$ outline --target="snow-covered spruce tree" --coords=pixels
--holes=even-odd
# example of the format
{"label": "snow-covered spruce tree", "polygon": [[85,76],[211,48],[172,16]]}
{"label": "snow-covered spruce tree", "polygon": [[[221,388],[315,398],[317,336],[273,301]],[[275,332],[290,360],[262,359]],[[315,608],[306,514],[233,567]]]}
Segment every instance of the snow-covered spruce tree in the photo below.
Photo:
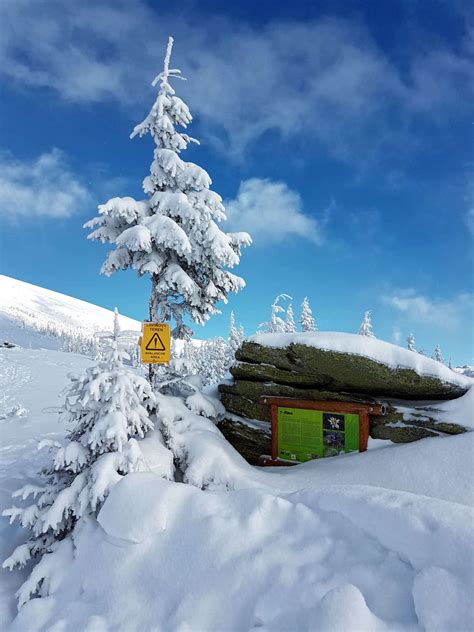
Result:
{"label": "snow-covered spruce tree", "polygon": [[415,352],[416,351],[415,344],[415,338],[413,333],[410,333],[408,337],[407,338],[407,346],[408,350]]}
{"label": "snow-covered spruce tree", "polygon": [[307,297],[305,297],[302,303],[301,308],[301,314],[300,318],[301,330],[304,332],[314,332],[318,330],[318,328],[314,319],[310,305]]}
{"label": "snow-covered spruce tree", "polygon": [[149,320],[155,322],[174,321],[173,337],[187,339],[194,333],[185,323],[186,316],[196,323],[203,324],[211,315],[219,313],[215,303],[227,300],[229,292],[237,292],[245,286],[244,280],[226,270],[239,264],[241,247],[252,243],[248,233],[224,233],[217,224],[226,218],[221,196],[210,190],[211,180],[205,170],[193,163],[183,161],[179,155],[191,142],[198,143],[195,139],[176,130],[177,125],[185,129],[192,119],[188,106],[178,97],[170,84],[170,79],[183,79],[180,70],[169,68],[173,39],[169,37],[163,70],[151,83],[159,86],[158,95],[148,115],[132,132],[131,138],[150,134],[156,146],[149,173],[143,181],[143,189],[149,198],[138,201],[129,197],[111,199],[99,207],[99,216],[86,223],[84,227],[95,229],[88,238],[112,244],[116,247],[110,253],[102,268],[103,273],[110,275],[118,270],[133,269],[140,275],[150,274],[152,287],[149,303]]}
{"label": "snow-covered spruce tree", "polygon": [[286,326],[286,331],[289,333],[295,333],[296,331],[296,325],[294,320],[294,316],[292,304],[290,303],[286,311],[286,318],[285,322]]}
{"label": "snow-covered spruce tree", "polygon": [[236,350],[241,346],[244,337],[243,328],[241,325],[238,329],[235,324],[235,318],[234,313],[235,312],[231,311],[230,318],[229,332],[228,341],[229,346],[231,349],[233,354],[235,354]]}
{"label": "snow-covered spruce tree", "polygon": [[279,315],[285,313],[285,309],[279,304],[280,300],[292,300],[291,296],[281,293],[275,299],[271,311],[271,318],[269,322],[264,322],[259,325],[258,330],[263,333],[280,333],[287,332],[287,328],[286,321]]}
{"label": "snow-covered spruce tree", "polygon": [[432,356],[433,359],[439,362],[444,363],[444,360],[442,354],[441,349],[439,344],[437,344]]}
{"label": "snow-covered spruce tree", "polygon": [[364,317],[359,329],[358,334],[372,338],[375,337],[372,330],[371,313],[372,311],[368,310],[364,312]]}
{"label": "snow-covered spruce tree", "polygon": [[52,464],[41,472],[43,485],[27,485],[13,493],[13,497],[25,500],[32,496],[34,501],[26,507],[13,506],[2,513],[12,521],[18,519],[23,527],[30,529],[31,535],[25,543],[17,547],[9,558],[2,563],[7,568],[21,567],[35,557],[38,561],[30,575],[17,592],[18,602],[20,607],[33,596],[44,596],[48,594],[51,578],[64,571],[72,558],[73,532],[78,522],[85,516],[97,514],[110,489],[127,473],[146,469],[136,436],[141,438],[153,427],[148,411],[156,402],[148,382],[125,367],[123,361],[127,355],[122,349],[117,315],[116,313],[114,332],[110,337],[107,357],[80,376],[69,375],[71,382],[61,412],[61,419],[72,425],[63,445],[47,440],[40,442],[39,447],[49,446],[55,452]]}

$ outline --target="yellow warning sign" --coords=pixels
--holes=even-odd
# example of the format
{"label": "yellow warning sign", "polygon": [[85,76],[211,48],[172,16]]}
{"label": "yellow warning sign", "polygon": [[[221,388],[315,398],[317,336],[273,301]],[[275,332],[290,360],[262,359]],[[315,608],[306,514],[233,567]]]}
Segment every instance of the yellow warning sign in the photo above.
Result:
{"label": "yellow warning sign", "polygon": [[170,362],[170,328],[169,324],[161,323],[148,323],[143,323],[142,330],[142,336],[139,342],[140,348],[141,362],[149,364],[161,364]]}

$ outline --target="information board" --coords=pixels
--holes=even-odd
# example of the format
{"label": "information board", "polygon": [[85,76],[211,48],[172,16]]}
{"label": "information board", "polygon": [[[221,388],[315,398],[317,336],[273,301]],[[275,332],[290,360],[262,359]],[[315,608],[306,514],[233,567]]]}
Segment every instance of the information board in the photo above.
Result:
{"label": "information board", "polygon": [[359,430],[360,420],[358,414],[329,412],[297,408],[278,407],[277,411],[278,419],[278,458],[298,462],[303,462],[318,458],[333,456],[346,452],[359,451]]}

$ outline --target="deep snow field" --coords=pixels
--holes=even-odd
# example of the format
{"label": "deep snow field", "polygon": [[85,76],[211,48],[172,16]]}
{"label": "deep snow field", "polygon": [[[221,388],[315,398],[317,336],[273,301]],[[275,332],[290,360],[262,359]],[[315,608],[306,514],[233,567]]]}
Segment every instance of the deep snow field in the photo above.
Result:
{"label": "deep snow field", "polygon": [[[98,522],[90,520],[77,529],[73,549],[65,551],[64,563],[48,598],[33,599],[17,613],[14,593],[26,577],[25,572],[1,570],[0,617],[6,629],[70,631],[225,630],[433,630],[466,631],[473,628],[472,598],[474,560],[473,517],[473,433],[398,446],[382,441],[372,442],[369,451],[286,468],[259,469],[249,466],[226,442],[211,422],[194,414],[182,414],[178,401],[173,409],[161,411],[175,418],[174,449],[188,454],[187,478],[196,485],[164,481],[157,456],[165,457],[162,446],[149,438],[146,453],[151,472],[129,474],[115,487],[99,513]],[[67,372],[83,370],[92,359],[49,349],[0,349],[1,483],[1,509],[11,506],[10,492],[35,479],[39,468],[49,459],[47,450],[37,451],[37,438],[61,438],[66,428],[59,426],[54,407],[61,405],[60,391],[67,382]],[[0,549],[3,560],[26,537],[19,527],[0,519]]]}

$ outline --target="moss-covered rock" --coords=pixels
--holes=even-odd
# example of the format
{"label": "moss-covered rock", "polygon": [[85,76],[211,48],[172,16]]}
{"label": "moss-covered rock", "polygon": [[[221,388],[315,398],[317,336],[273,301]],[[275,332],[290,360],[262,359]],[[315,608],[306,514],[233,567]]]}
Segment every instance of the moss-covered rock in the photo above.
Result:
{"label": "moss-covered rock", "polygon": [[220,395],[220,399],[226,410],[236,415],[250,419],[265,421],[271,421],[270,407],[262,404],[258,400],[254,401],[236,394],[222,392]]}
{"label": "moss-covered rock", "polygon": [[371,427],[370,435],[372,438],[389,440],[395,443],[407,443],[430,437],[435,437],[439,435],[425,428],[414,426],[398,426],[381,424]]}
{"label": "moss-covered rock", "polygon": [[246,398],[254,402],[258,402],[259,398],[263,396],[284,397],[303,400],[322,401],[333,401],[356,402],[371,404],[377,403],[375,399],[354,394],[321,390],[317,389],[303,388],[272,382],[258,382],[247,380],[238,380],[230,384],[223,384],[219,385],[219,392],[222,394],[231,394]]}
{"label": "moss-covered rock", "polygon": [[[380,425],[394,424],[410,426],[416,426],[433,430],[446,434],[461,434],[468,430],[459,424],[444,422],[439,422],[435,419],[431,417],[425,412],[401,413],[392,408],[383,416],[377,416],[371,417],[371,428]],[[418,408],[417,411],[429,411],[429,408],[425,409]]]}
{"label": "moss-covered rock", "polygon": [[319,384],[317,379],[312,376],[307,376],[301,373],[289,371],[265,364],[261,365],[252,363],[242,362],[239,361],[229,370],[235,380],[242,380],[266,382],[271,382],[303,388],[318,388]]}
{"label": "moss-covered rock", "polygon": [[434,377],[420,375],[412,369],[402,368],[394,369],[373,359],[358,355],[326,350],[300,344],[291,344],[283,349],[265,346],[252,342],[244,342],[236,354],[237,364],[232,370],[234,378],[256,381],[271,381],[301,387],[306,387],[331,391],[337,391],[413,400],[442,400],[455,398],[464,394],[467,390],[456,383],[448,383]]}
{"label": "moss-covered rock", "polygon": [[233,447],[252,465],[258,465],[258,460],[261,455],[271,455],[271,433],[270,424],[257,427],[229,419],[224,419],[217,424],[219,429]]}

